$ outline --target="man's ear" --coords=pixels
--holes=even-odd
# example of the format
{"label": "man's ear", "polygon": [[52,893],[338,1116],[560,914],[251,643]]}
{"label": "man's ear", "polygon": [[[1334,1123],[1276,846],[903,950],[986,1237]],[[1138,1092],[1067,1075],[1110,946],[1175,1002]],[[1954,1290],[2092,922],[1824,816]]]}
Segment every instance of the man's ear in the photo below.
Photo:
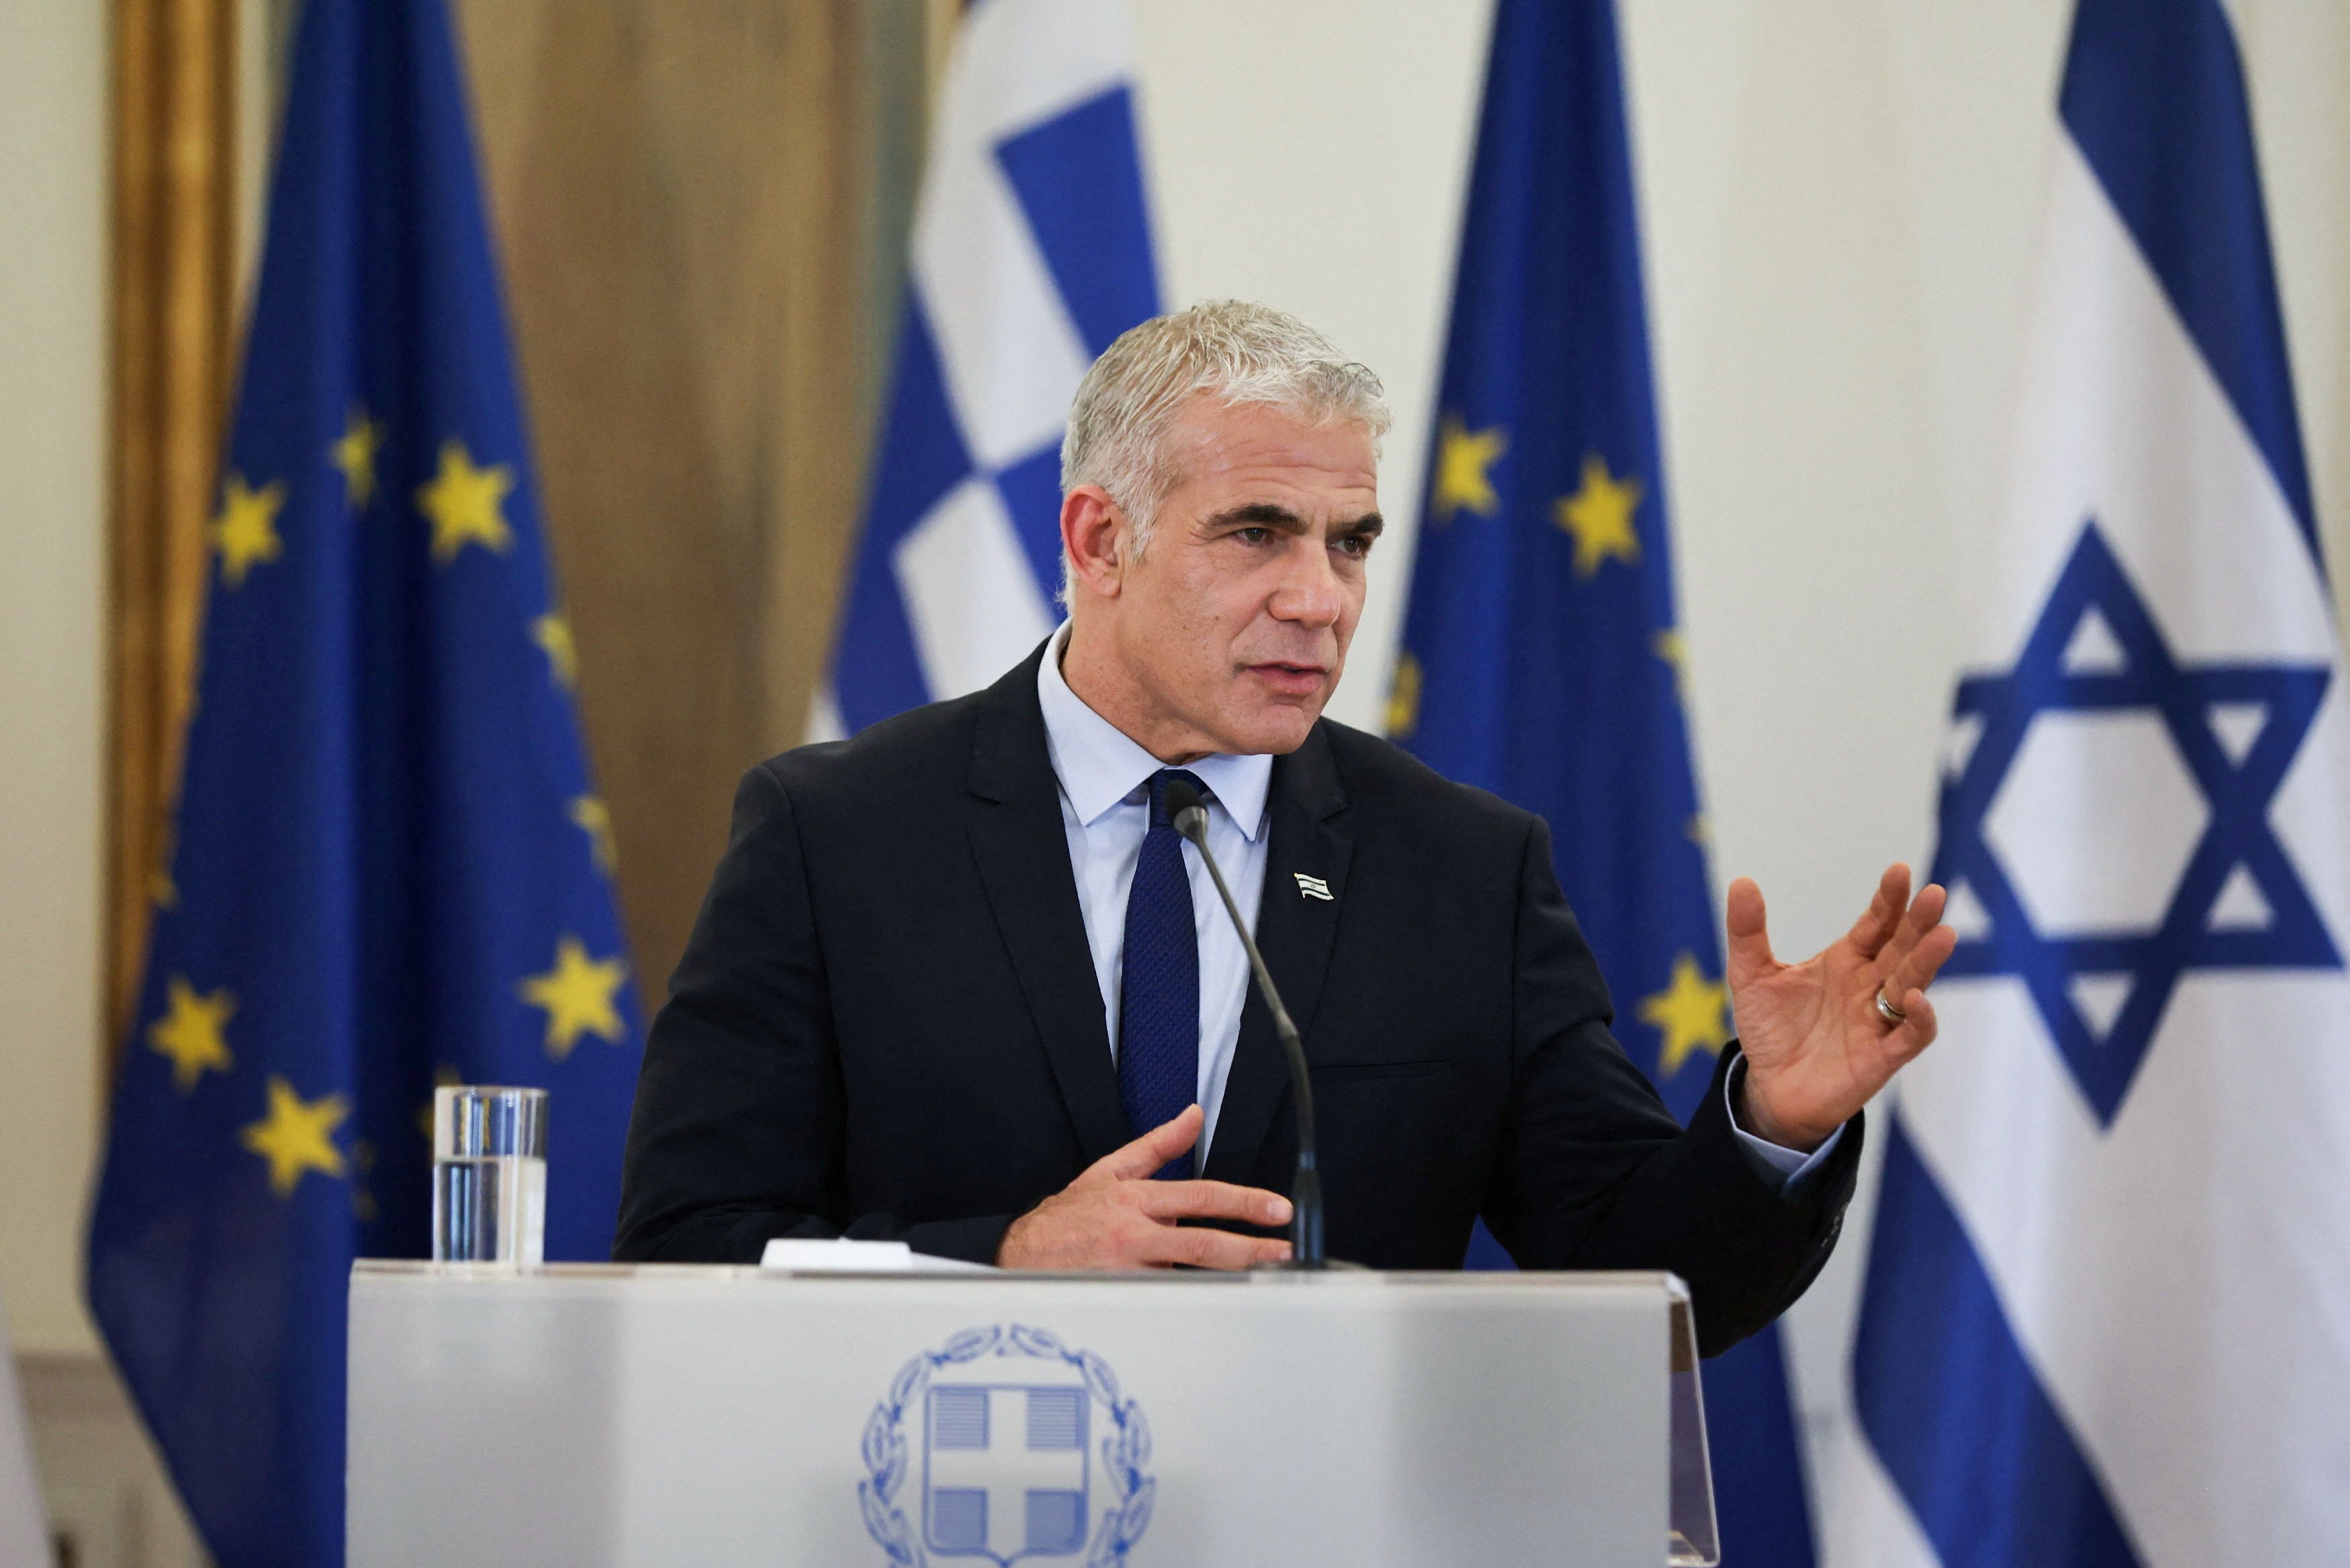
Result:
{"label": "man's ear", "polygon": [[1129,535],[1126,515],[1106,491],[1097,485],[1087,484],[1075,487],[1064,496],[1060,517],[1062,544],[1069,563],[1074,586],[1102,597],[1117,597],[1128,560],[1128,545]]}

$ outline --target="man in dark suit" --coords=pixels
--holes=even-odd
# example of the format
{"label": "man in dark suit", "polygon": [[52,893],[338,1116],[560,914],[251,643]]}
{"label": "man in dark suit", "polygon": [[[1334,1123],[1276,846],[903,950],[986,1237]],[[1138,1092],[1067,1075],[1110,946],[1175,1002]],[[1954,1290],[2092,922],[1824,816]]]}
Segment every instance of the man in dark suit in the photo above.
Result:
{"label": "man in dark suit", "polygon": [[1063,454],[1069,625],[993,687],[756,766],[738,793],[732,840],[649,1044],[629,1144],[619,1258],[747,1262],[773,1237],[902,1238],[920,1251],[1016,1267],[1244,1266],[1282,1257],[1295,1147],[1283,1054],[1195,850],[1172,832],[1164,792],[1180,775],[1208,798],[1211,833],[1312,1061],[1331,1255],[1382,1268],[1453,1269],[1480,1215],[1523,1267],[1671,1269],[1691,1284],[1709,1355],[1762,1326],[1794,1300],[1825,1261],[1854,1181],[1863,1105],[1935,1032],[1925,992],[1954,942],[1933,887],[1912,899],[1898,866],[1847,938],[1799,966],[1771,957],[1759,890],[1742,879],[1729,892],[1730,985],[1742,1033],[1690,1127],[1680,1128],[1610,1035],[1607,992],[1558,888],[1544,823],[1319,715],[1341,673],[1377,534],[1376,451],[1388,418],[1376,379],[1297,321],[1263,308],[1223,303],[1145,323],[1107,349],[1078,391]]}

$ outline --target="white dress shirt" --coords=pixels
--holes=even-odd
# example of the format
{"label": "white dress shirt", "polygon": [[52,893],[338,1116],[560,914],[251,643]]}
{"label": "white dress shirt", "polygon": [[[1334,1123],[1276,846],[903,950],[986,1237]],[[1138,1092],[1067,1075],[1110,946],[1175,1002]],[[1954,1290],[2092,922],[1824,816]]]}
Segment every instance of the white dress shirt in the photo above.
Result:
{"label": "white dress shirt", "polygon": [[[1104,1006],[1106,1027],[1114,1060],[1118,1048],[1126,909],[1130,887],[1149,824],[1147,784],[1165,764],[1091,708],[1068,687],[1060,667],[1069,634],[1065,621],[1039,664],[1038,694],[1079,903]],[[1250,981],[1246,955],[1196,848],[1187,841],[1180,846],[1191,890],[1198,947],[1200,1033],[1197,1094],[1205,1119],[1194,1168],[1204,1170],[1234,1052]],[[1216,753],[1182,765],[1207,787],[1210,844],[1253,934],[1266,867],[1271,756]],[[1764,1141],[1737,1126],[1735,1090],[1742,1076],[1742,1061],[1725,1087],[1737,1137],[1763,1167],[1791,1186],[1816,1168],[1840,1142],[1841,1128],[1810,1156]]]}
{"label": "white dress shirt", "polygon": [[[1074,694],[1059,668],[1068,634],[1066,622],[1039,664],[1038,692],[1078,898],[1101,995],[1113,1057],[1118,1049],[1125,925],[1128,893],[1149,825],[1147,784],[1164,764]],[[1203,1170],[1233,1056],[1249,982],[1246,955],[1195,846],[1181,844],[1197,935],[1200,1028],[1197,1098],[1206,1116],[1194,1167]],[[1218,753],[1181,765],[1206,787],[1209,841],[1253,935],[1267,861],[1267,805],[1273,757]]]}

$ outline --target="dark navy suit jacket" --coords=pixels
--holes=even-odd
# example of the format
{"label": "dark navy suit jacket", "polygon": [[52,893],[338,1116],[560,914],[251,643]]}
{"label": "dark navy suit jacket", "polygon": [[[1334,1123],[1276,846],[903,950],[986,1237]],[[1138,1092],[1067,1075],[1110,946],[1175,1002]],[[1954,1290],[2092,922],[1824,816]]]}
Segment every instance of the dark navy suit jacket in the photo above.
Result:
{"label": "dark navy suit jacket", "polygon": [[[902,1239],[922,1252],[990,1262],[1009,1222],[1128,1139],[1035,694],[1039,651],[985,691],[899,716],[844,742],[802,747],[750,769],[737,794],[731,840],[648,1046],[629,1133],[616,1256],[623,1260],[752,1262],[774,1236]],[[1707,1355],[1754,1332],[1790,1303],[1824,1264],[1852,1189],[1860,1127],[1791,1196],[1737,1143],[1718,1080],[1684,1131],[1612,1037],[1607,988],[1554,877],[1548,831],[1539,818],[1438,775],[1385,742],[1325,720],[1272,770],[1269,862],[1255,933],[1312,1062],[1331,1256],[1388,1270],[1457,1268],[1478,1215],[1524,1268],[1670,1269],[1691,1284]],[[1204,1177],[1286,1192],[1295,1156],[1285,1064],[1264,1007],[1250,995]],[[1298,872],[1328,883],[1330,900],[1298,896]]]}

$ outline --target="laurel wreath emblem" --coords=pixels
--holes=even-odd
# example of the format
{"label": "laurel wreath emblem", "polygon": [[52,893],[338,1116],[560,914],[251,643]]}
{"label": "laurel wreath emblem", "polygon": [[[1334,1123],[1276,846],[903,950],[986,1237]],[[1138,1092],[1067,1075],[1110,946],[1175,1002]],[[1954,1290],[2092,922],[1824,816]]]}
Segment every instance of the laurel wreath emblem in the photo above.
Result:
{"label": "laurel wreath emblem", "polygon": [[1145,1471],[1152,1452],[1149,1423],[1136,1401],[1122,1398],[1116,1376],[1102,1358],[1089,1351],[1073,1350],[1048,1331],[1014,1324],[975,1327],[955,1334],[937,1349],[918,1354],[902,1367],[866,1423],[861,1451],[868,1475],[858,1486],[865,1527],[896,1568],[928,1568],[929,1560],[919,1534],[896,1502],[910,1470],[910,1451],[903,1428],[904,1412],[921,1399],[938,1368],[972,1362],[989,1355],[1056,1360],[1077,1369],[1092,1399],[1106,1412],[1112,1428],[1102,1439],[1100,1458],[1116,1502],[1106,1511],[1091,1543],[1085,1568],[1121,1568],[1149,1523],[1155,1495],[1155,1480]]}

